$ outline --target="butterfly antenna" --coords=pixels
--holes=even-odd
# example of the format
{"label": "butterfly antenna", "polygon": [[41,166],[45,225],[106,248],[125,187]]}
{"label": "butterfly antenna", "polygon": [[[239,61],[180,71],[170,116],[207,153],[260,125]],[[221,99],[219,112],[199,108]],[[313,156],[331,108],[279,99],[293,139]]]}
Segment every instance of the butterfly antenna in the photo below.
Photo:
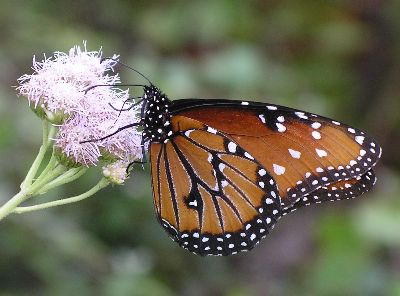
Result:
{"label": "butterfly antenna", "polygon": [[91,90],[97,87],[103,86],[112,87],[144,87],[147,85],[139,84],[103,84],[97,84],[99,85],[94,85],[89,87],[85,90],[85,94]]}
{"label": "butterfly antenna", "polygon": [[114,61],[119,64],[135,72],[145,79],[150,85],[154,85],[146,76],[137,70],[130,66],[122,62],[117,59],[109,57],[105,57],[101,59],[101,62],[105,60],[110,60]]}

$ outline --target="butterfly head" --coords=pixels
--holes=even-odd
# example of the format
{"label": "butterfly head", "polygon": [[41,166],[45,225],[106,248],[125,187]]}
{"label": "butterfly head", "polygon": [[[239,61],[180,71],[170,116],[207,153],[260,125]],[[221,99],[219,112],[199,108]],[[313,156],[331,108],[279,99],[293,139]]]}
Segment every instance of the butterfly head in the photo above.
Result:
{"label": "butterfly head", "polygon": [[159,142],[163,142],[168,140],[168,138],[172,136],[172,132],[170,122],[170,117],[169,109],[171,102],[165,94],[161,92],[158,88],[153,85],[144,87],[143,102],[142,117],[144,129],[143,132],[143,137],[144,141]]}

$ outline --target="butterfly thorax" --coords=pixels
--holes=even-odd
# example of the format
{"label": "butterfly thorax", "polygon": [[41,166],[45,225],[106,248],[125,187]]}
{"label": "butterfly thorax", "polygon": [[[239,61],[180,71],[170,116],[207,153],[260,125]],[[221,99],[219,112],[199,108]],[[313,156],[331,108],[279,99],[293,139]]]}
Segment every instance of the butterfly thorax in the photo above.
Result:
{"label": "butterfly thorax", "polygon": [[172,131],[170,123],[170,117],[169,109],[171,102],[166,95],[161,92],[157,87],[151,85],[144,87],[144,93],[143,97],[144,103],[142,111],[143,128],[143,137],[144,141],[159,142],[163,142],[167,140],[172,136]]}

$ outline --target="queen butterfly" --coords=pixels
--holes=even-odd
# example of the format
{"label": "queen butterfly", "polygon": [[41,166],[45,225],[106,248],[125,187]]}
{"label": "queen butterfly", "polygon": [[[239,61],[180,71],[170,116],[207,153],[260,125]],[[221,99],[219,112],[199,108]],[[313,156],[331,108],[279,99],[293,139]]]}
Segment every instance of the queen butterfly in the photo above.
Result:
{"label": "queen butterfly", "polygon": [[153,197],[157,219],[172,239],[185,249],[200,255],[228,255],[251,249],[273,229],[278,219],[302,206],[321,202],[354,198],[370,190],[377,180],[372,169],[380,157],[382,151],[377,142],[362,131],[325,117],[277,105],[245,101],[189,99],[170,101],[164,93],[151,83],[144,90],[140,125],[143,126],[142,145],[149,144]]}

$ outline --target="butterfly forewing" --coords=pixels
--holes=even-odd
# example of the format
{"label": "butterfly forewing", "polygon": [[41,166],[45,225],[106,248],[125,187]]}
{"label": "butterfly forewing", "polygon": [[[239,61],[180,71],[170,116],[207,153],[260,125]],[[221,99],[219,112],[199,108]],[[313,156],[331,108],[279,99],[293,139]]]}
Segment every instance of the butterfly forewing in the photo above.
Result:
{"label": "butterfly forewing", "polygon": [[190,109],[187,105],[176,102],[176,113],[196,120],[216,129],[231,139],[255,157],[274,179],[277,183],[280,195],[287,206],[297,201],[302,196],[309,194],[324,185],[343,180],[347,180],[361,175],[368,171],[377,161],[380,156],[381,149],[374,140],[357,129],[327,118],[304,112],[279,106],[256,103],[227,101],[216,101],[213,105],[211,99],[210,106],[203,106],[192,100]]}

